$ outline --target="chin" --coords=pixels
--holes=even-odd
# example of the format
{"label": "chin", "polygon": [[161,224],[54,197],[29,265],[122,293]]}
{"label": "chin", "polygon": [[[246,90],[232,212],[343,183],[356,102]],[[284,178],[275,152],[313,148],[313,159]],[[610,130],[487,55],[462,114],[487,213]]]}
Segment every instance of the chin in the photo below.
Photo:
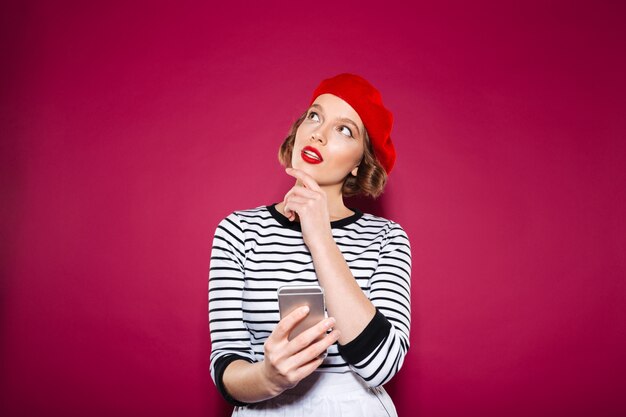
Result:
{"label": "chin", "polygon": [[308,174],[312,177],[317,181],[320,173],[316,168],[309,165],[305,163],[304,163],[298,168],[300,169]]}
{"label": "chin", "polygon": [[292,167],[296,169],[298,169],[306,173],[312,177],[318,182],[319,182],[319,178],[318,178],[321,172],[319,166],[315,166],[307,163],[303,161],[293,161],[292,163]]}

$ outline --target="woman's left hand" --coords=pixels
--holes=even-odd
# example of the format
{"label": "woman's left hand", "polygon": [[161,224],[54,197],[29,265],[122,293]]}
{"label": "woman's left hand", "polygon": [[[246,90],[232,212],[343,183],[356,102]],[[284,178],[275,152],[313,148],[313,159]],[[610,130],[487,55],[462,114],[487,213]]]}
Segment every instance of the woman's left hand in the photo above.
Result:
{"label": "woman's left hand", "polygon": [[301,185],[297,184],[288,191],[283,200],[284,204],[283,209],[285,214],[290,221],[294,221],[296,212],[300,220],[304,242],[310,249],[312,245],[323,244],[329,237],[332,241],[332,235],[326,195],[313,178],[305,172],[301,170],[293,168],[287,168],[286,173],[298,179]]}

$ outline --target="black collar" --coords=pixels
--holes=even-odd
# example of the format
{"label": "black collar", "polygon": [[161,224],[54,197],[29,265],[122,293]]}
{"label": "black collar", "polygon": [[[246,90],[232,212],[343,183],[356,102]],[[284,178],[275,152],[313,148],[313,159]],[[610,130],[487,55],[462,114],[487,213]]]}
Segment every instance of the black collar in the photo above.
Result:
{"label": "black collar", "polygon": [[[277,220],[281,225],[287,228],[294,230],[301,231],[301,224],[297,221],[291,221],[276,209],[276,205],[279,203],[274,203],[274,204],[266,206],[273,218]],[[342,219],[330,222],[331,228],[342,228],[357,221],[363,214],[359,209],[355,208],[348,208],[354,212],[354,214]]]}

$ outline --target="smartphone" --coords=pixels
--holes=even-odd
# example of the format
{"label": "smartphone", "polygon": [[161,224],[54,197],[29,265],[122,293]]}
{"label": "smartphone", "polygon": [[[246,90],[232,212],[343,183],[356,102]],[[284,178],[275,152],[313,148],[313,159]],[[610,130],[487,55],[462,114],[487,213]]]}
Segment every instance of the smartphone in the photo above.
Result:
{"label": "smartphone", "polygon": [[278,288],[278,297],[280,316],[281,319],[288,315],[294,310],[305,305],[309,307],[309,314],[300,322],[296,326],[289,335],[288,340],[291,340],[304,331],[317,324],[321,321],[326,318],[324,295],[323,289],[318,285],[287,285]]}

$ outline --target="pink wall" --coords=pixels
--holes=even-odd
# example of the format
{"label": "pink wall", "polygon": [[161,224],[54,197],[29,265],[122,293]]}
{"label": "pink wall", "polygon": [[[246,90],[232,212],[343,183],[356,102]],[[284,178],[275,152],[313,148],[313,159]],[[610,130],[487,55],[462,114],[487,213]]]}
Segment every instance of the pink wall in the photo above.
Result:
{"label": "pink wall", "polygon": [[346,70],[362,74],[379,87],[396,118],[394,138],[400,156],[383,199],[361,207],[400,222],[410,235],[413,249],[413,342],[406,365],[389,387],[402,416],[614,416],[626,414],[626,273],[626,76],[626,8],[616,2],[527,2],[505,7],[498,1],[405,6],[345,7],[316,2],[249,5],[245,2],[207,6],[206,2],[132,5],[125,2],[16,2],[2,5],[0,31],[2,40],[0,161],[2,209],[0,328],[1,416],[125,416],[138,415],[221,416],[229,413],[208,375],[207,278],[210,246],[215,225],[229,212],[279,201],[292,183],[275,160],[278,146],[320,79]]}

